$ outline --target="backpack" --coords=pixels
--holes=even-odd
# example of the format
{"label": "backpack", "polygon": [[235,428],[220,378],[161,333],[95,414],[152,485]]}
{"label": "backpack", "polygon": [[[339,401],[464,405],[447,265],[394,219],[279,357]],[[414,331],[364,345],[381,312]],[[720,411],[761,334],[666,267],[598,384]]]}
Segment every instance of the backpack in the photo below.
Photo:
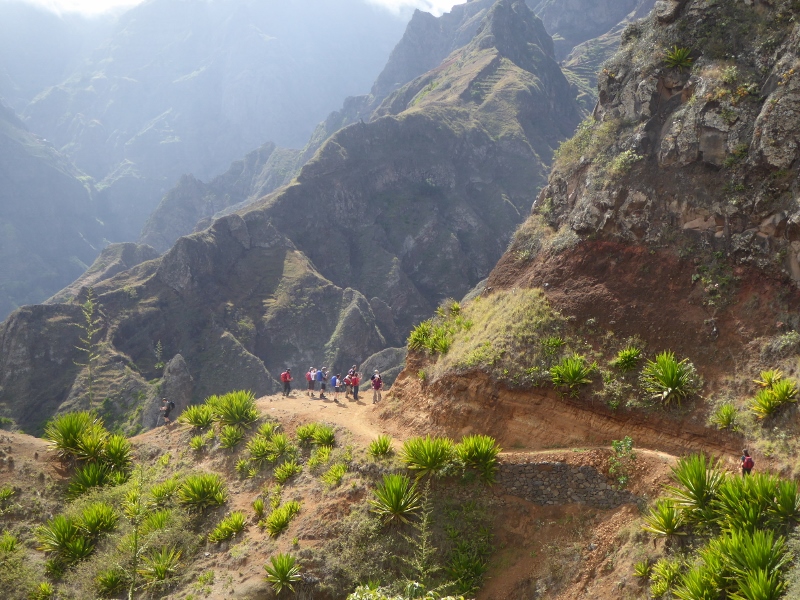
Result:
{"label": "backpack", "polygon": [[175,409],[175,405],[174,401],[169,401],[168,404],[169,410],[171,410]]}
{"label": "backpack", "polygon": [[305,376],[307,381],[311,381],[312,379],[311,373],[312,372],[308,371]]}
{"label": "backpack", "polygon": [[748,469],[752,469],[754,466],[754,461],[751,456],[746,456],[743,462],[743,468]]}
{"label": "backpack", "polygon": [[289,379],[289,375],[287,371],[284,371],[281,375],[281,381],[283,382],[287,382]]}

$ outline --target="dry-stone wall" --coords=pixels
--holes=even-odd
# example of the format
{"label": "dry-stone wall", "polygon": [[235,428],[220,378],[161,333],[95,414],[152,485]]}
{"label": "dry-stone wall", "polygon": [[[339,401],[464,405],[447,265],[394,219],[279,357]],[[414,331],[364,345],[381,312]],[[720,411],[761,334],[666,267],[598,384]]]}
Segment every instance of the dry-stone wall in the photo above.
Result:
{"label": "dry-stone wall", "polygon": [[498,482],[507,494],[517,496],[534,503],[542,505],[560,505],[574,503],[584,504],[597,508],[614,508],[623,504],[636,502],[636,496],[627,491],[615,490],[612,484],[603,473],[591,466],[575,466],[562,462],[514,462],[516,463],[500,463]]}

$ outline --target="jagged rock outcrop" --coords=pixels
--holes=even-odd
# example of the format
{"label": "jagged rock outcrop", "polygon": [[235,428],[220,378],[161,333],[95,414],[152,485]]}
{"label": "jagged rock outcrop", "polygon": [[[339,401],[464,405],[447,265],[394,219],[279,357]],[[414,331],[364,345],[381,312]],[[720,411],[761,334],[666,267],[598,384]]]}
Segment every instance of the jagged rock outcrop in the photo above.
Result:
{"label": "jagged rock outcrop", "polygon": [[0,102],[0,232],[0,319],[4,319],[10,312],[21,305],[42,301],[81,275],[93,261],[103,246],[106,229],[97,219],[93,188],[86,181],[85,175],[76,169],[67,159],[39,137],[30,133],[9,107]]}
{"label": "jagged rock outcrop", "polygon": [[[799,142],[800,74],[796,66],[800,60],[800,29],[792,20],[795,10],[788,2],[710,4],[692,1],[662,2],[646,21],[629,26],[623,33],[623,45],[599,81],[599,103],[592,122],[566,146],[537,204],[554,226],[583,236],[596,235],[638,243],[675,243],[676,235],[690,243],[708,244],[744,263],[752,263],[773,274],[787,274],[800,282],[800,217]],[[686,64],[670,67],[666,59],[674,47],[690,49],[691,55]],[[753,36],[752,31],[770,32]]]}
{"label": "jagged rock outcrop", "polygon": [[187,406],[191,403],[193,396],[194,381],[186,363],[181,355],[177,354],[165,366],[159,394],[152,398],[147,398],[142,413],[142,425],[144,429],[151,429],[164,422],[158,422],[162,415],[161,409],[163,405],[162,398],[175,403],[175,408],[169,413],[173,422]]}
{"label": "jagged rock outcrop", "polygon": [[[261,394],[275,388],[274,376],[287,366],[304,369],[311,364],[344,370],[389,347],[400,347],[411,325],[428,315],[444,297],[460,297],[482,280],[505,250],[512,231],[529,210],[551,154],[581,119],[579,110],[554,58],[551,38],[523,1],[500,0],[486,13],[472,40],[432,71],[393,92],[376,111],[373,121],[353,124],[332,136],[289,186],[236,213],[218,219],[206,230],[180,239],[161,259],[148,261],[94,285],[104,322],[103,355],[117,355],[146,381],[158,376],[153,348],[160,340],[164,356],[182,355],[194,379],[194,398],[244,387]],[[34,310],[11,319],[14,331],[36,331],[46,326]],[[31,373],[15,383],[15,390],[26,386],[32,404],[44,402]],[[76,360],[74,347],[62,346],[37,375],[63,361]],[[10,407],[11,388],[3,389],[0,400]],[[0,336],[12,334],[7,323]]]}

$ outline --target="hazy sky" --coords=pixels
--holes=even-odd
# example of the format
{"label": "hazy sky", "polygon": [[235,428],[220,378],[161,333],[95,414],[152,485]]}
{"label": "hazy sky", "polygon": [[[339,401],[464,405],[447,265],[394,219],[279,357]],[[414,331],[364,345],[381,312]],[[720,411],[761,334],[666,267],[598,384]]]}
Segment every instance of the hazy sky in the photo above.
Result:
{"label": "hazy sky", "polygon": [[[79,12],[87,14],[96,14],[120,7],[138,4],[144,0],[25,0],[31,3],[49,8],[56,12]],[[418,8],[439,14],[448,10],[455,4],[461,3],[466,0],[364,0],[368,2],[386,7],[394,11],[398,11],[404,8]]]}

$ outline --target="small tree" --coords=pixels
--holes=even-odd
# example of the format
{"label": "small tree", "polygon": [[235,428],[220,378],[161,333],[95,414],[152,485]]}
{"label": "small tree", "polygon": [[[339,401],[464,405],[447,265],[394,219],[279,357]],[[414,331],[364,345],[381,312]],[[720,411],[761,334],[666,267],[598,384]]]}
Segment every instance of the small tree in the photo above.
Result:
{"label": "small tree", "polygon": [[609,458],[609,473],[616,479],[618,489],[624,489],[627,485],[636,457],[633,447],[633,439],[629,436],[625,436],[624,440],[612,440],[612,447],[613,454]]}
{"label": "small tree", "polygon": [[94,290],[90,287],[87,291],[87,299],[81,306],[83,317],[83,322],[77,325],[82,331],[82,337],[79,338],[80,342],[75,348],[85,354],[85,362],[74,361],[76,365],[87,368],[88,393],[90,405],[93,403],[94,391],[95,364],[99,358],[99,345],[97,337],[103,327],[99,313],[99,307],[94,294]]}
{"label": "small tree", "polygon": [[162,344],[160,340],[158,340],[154,348],[154,352],[156,359],[155,369],[160,370],[164,369],[165,363],[163,360],[163,348]]}

